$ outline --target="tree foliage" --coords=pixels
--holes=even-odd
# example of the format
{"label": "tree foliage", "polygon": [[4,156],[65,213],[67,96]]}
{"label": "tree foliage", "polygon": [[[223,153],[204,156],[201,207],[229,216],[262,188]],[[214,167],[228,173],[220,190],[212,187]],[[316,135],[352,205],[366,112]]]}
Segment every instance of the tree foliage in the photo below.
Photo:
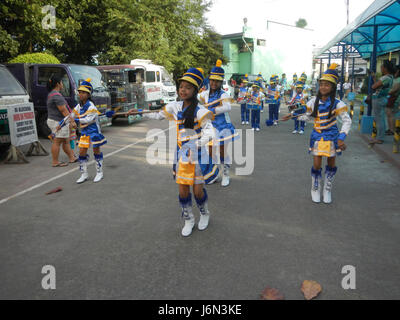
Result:
{"label": "tree foliage", "polygon": [[296,23],[296,27],[301,28],[305,28],[308,24],[306,20],[302,18],[300,18]]}
{"label": "tree foliage", "polygon": [[[5,62],[16,56],[27,52],[32,53],[45,51],[51,53],[64,63],[91,64],[129,64],[131,59],[149,59],[164,66],[177,77],[188,68],[194,66],[209,70],[219,57],[226,63],[226,58],[222,56],[222,47],[219,43],[220,37],[207,23],[205,14],[211,5],[211,0],[50,0],[3,0],[0,4],[0,61]],[[42,7],[49,4],[56,8],[56,28],[47,30],[42,28],[42,21],[46,15],[42,11]]]}

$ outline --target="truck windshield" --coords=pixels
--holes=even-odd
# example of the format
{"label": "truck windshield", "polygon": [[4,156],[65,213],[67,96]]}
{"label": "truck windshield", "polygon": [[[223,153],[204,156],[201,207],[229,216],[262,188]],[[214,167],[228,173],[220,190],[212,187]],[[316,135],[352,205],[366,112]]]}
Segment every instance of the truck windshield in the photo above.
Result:
{"label": "truck windshield", "polygon": [[0,96],[13,95],[25,95],[27,94],[25,90],[22,86],[6,68],[7,67],[1,66],[0,69]]}
{"label": "truck windshield", "polygon": [[77,86],[79,86],[79,80],[85,80],[89,77],[91,79],[91,83],[93,87],[94,91],[102,91],[106,90],[106,89],[102,82],[102,76],[99,70],[94,67],[88,66],[75,65],[71,65],[70,67],[72,74],[72,75]]}

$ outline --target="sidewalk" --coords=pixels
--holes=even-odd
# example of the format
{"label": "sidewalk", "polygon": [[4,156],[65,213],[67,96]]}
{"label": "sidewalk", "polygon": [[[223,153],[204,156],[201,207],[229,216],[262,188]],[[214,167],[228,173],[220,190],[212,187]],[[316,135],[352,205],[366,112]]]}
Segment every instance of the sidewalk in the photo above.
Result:
{"label": "sidewalk", "polygon": [[[367,146],[375,152],[382,158],[382,162],[387,162],[391,164],[400,169],[400,153],[393,153],[393,136],[385,136],[383,144],[376,144],[372,145],[369,143],[372,135],[367,134],[363,134],[358,130],[354,131],[362,140]],[[354,109],[354,113],[353,124],[358,123],[359,119],[359,110],[360,104],[357,100]]]}

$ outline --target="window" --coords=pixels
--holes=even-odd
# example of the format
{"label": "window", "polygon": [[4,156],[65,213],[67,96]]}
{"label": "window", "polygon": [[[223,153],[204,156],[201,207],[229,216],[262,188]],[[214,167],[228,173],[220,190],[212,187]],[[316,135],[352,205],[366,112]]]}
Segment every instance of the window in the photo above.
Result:
{"label": "window", "polygon": [[260,46],[266,46],[266,40],[262,39],[258,39],[257,41],[257,45]]}
{"label": "window", "polygon": [[156,82],[155,72],[153,71],[147,71],[146,74],[146,79],[145,81],[149,83],[154,82]]}
{"label": "window", "polygon": [[65,70],[61,68],[55,67],[39,67],[38,78],[38,85],[43,86],[47,86],[47,84],[50,78],[54,75],[60,75],[62,79],[63,87],[63,88],[60,92],[63,96],[68,97],[70,96],[71,86],[70,87],[70,82]]}
{"label": "window", "polygon": [[25,95],[27,94],[25,90],[22,86],[6,68],[6,67],[1,66],[3,67],[0,67],[0,96],[11,95]]}

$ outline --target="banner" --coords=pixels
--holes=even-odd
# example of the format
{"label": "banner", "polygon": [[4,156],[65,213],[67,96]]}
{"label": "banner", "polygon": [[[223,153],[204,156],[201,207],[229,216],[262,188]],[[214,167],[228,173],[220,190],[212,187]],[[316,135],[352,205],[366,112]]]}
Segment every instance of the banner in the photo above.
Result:
{"label": "banner", "polygon": [[23,145],[29,144],[38,141],[36,126],[35,120],[34,107],[32,103],[23,103],[19,104],[7,105],[8,112],[8,116],[9,128],[11,140],[11,144],[17,147]]}

